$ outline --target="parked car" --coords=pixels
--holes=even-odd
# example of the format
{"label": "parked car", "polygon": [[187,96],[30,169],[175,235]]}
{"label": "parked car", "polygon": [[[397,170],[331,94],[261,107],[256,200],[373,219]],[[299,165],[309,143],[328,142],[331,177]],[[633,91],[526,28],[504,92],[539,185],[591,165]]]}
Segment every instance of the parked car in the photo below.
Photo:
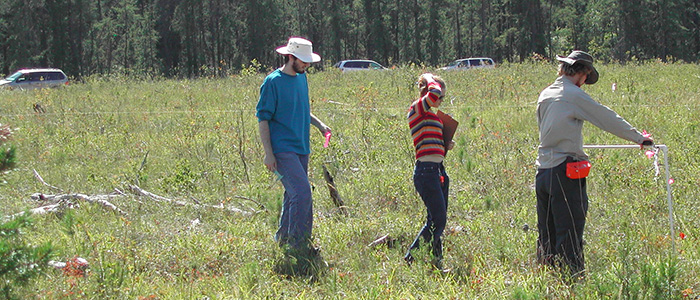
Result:
{"label": "parked car", "polygon": [[442,70],[461,70],[477,68],[495,68],[495,63],[491,58],[483,57],[477,57],[475,58],[469,58],[459,59],[452,62],[445,67],[439,68]]}
{"label": "parked car", "polygon": [[334,67],[336,67],[343,71],[367,70],[386,70],[387,68],[376,62],[372,60],[344,60],[335,64]]}
{"label": "parked car", "polygon": [[68,78],[62,70],[53,68],[45,68],[43,69],[22,69],[17,71],[8,77],[0,81],[0,87],[15,89],[25,90],[41,88],[53,88],[63,86],[68,84]]}

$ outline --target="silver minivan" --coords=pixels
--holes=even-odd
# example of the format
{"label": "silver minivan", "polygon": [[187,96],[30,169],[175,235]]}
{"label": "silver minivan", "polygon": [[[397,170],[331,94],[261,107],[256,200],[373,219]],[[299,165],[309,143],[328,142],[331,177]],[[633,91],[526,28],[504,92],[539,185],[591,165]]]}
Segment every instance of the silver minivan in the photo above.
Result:
{"label": "silver minivan", "polygon": [[53,68],[44,68],[42,69],[22,69],[17,71],[13,74],[4,79],[0,80],[0,88],[18,89],[23,90],[46,88],[53,88],[68,85],[68,78],[62,70]]}
{"label": "silver minivan", "polygon": [[476,57],[472,58],[468,58],[456,60],[444,67],[440,68],[442,70],[461,70],[479,68],[495,68],[495,63],[491,58],[485,57]]}
{"label": "silver minivan", "polygon": [[338,68],[343,71],[370,70],[386,70],[387,68],[376,62],[372,60],[344,60],[335,64],[334,67]]}

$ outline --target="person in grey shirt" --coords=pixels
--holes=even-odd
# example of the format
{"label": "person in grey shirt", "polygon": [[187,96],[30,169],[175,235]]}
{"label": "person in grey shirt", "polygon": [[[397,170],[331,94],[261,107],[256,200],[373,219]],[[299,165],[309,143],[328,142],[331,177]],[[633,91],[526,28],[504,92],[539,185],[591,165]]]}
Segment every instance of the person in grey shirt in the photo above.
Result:
{"label": "person in grey shirt", "polygon": [[[599,74],[593,65],[593,56],[581,51],[573,51],[568,57],[556,56],[560,63],[558,77],[553,84],[543,90],[540,94],[537,107],[537,117],[540,143],[538,149],[536,183],[538,225],[537,256],[540,263],[563,269],[568,269],[574,278],[583,277],[585,273],[583,247],[583,233],[588,205],[585,176],[576,176],[573,168],[583,162],[590,167],[587,163],[588,157],[583,150],[583,140],[582,131],[584,120],[619,137],[641,145],[652,145],[653,141],[638,131],[611,109],[597,102],[580,88],[585,84],[593,84],[597,82]],[[570,169],[567,176],[567,164]]]}

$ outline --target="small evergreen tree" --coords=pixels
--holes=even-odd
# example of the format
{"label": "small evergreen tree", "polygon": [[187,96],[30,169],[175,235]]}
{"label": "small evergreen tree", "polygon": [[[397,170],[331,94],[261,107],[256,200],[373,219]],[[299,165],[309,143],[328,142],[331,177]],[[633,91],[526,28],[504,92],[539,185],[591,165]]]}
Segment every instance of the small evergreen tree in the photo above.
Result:
{"label": "small evergreen tree", "polygon": [[33,278],[40,274],[41,270],[47,265],[52,249],[50,243],[34,247],[25,242],[21,236],[21,229],[26,227],[31,226],[31,221],[27,213],[10,221],[0,224],[0,292],[5,299],[15,299],[14,294],[15,288],[24,286]]}
{"label": "small evergreen tree", "polygon": [[0,124],[0,172],[3,172],[10,169],[14,167],[16,155],[15,154],[15,148],[11,146],[7,148],[2,148],[1,146],[5,144],[10,138],[12,134],[12,131],[9,126]]}
{"label": "small evergreen tree", "polygon": [[[3,220],[0,224],[0,295],[4,296],[4,299],[14,299],[14,292],[16,287],[20,287],[25,285],[33,278],[40,274],[41,270],[47,265],[52,249],[49,243],[37,246],[32,246],[22,239],[21,232],[23,228],[31,226],[31,220],[28,214],[23,215],[9,220]],[[9,139],[12,134],[12,131],[9,126],[0,124],[0,168],[0,173],[15,167],[15,147],[10,147],[6,148],[2,147]]]}

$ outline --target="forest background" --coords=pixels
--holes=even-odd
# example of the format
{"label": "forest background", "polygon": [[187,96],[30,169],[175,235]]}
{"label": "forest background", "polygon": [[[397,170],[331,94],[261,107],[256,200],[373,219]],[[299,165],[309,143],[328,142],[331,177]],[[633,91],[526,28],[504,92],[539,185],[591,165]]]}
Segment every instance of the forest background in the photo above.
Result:
{"label": "forest background", "polygon": [[58,67],[74,78],[95,74],[119,74],[176,77],[222,76],[237,72],[255,60],[262,71],[279,63],[273,49],[285,43],[289,36],[302,36],[314,41],[315,50],[325,60],[316,67],[323,69],[342,59],[368,58],[389,66],[398,66],[410,64],[441,65],[458,58],[473,56],[490,56],[498,62],[521,62],[528,59],[564,55],[574,49],[586,50],[603,62],[626,62],[653,59],[696,62],[700,56],[700,0],[485,0],[481,1],[453,0],[420,1],[416,0],[32,0],[28,1],[1,1],[0,6],[0,73],[6,74],[23,67]]}
{"label": "forest background", "polygon": [[[502,1],[329,0],[325,1],[238,0],[148,1],[122,0],[0,0],[0,74],[24,67],[58,66],[77,82],[64,88],[27,91],[0,90],[0,122],[13,133],[7,144],[16,148],[16,167],[0,175],[0,215],[7,221],[29,209],[56,205],[63,210],[33,217],[33,226],[20,231],[0,228],[1,241],[21,248],[51,246],[42,259],[67,264],[61,269],[10,257],[6,262],[22,262],[12,269],[0,262],[0,298],[41,299],[696,299],[700,296],[699,206],[700,74],[699,1]],[[537,141],[536,96],[557,76],[552,57],[574,49],[587,50],[599,60],[600,82],[585,88],[595,99],[617,111],[638,128],[651,132],[656,142],[668,145],[673,187],[675,234],[670,234],[666,179],[640,150],[589,150],[594,164],[589,191],[592,200],[585,231],[588,280],[572,286],[535,262],[536,218],[533,189]],[[309,72],[312,111],[333,128],[333,139],[326,149],[318,132],[313,132],[310,180],[314,186],[315,244],[321,246],[323,261],[300,273],[290,267],[271,236],[277,225],[283,188],[263,166],[254,108],[265,72],[281,62],[274,50],[293,34],[308,37],[324,60]],[[416,96],[415,79],[427,70],[442,75],[450,87],[443,109],[460,121],[457,144],[446,160],[452,180],[446,244],[446,273],[433,270],[424,251],[410,268],[400,258],[421,225],[424,208],[412,185],[413,150],[405,118],[406,107]],[[457,72],[439,71],[433,67],[466,56],[491,56],[499,68]],[[336,60],[366,57],[397,68],[384,72],[342,72],[330,67]],[[322,170],[329,170],[345,203],[346,215],[331,201]],[[625,142],[591,126],[585,132],[587,145]],[[109,198],[115,209],[92,202]],[[58,202],[52,193],[73,196]]]}

